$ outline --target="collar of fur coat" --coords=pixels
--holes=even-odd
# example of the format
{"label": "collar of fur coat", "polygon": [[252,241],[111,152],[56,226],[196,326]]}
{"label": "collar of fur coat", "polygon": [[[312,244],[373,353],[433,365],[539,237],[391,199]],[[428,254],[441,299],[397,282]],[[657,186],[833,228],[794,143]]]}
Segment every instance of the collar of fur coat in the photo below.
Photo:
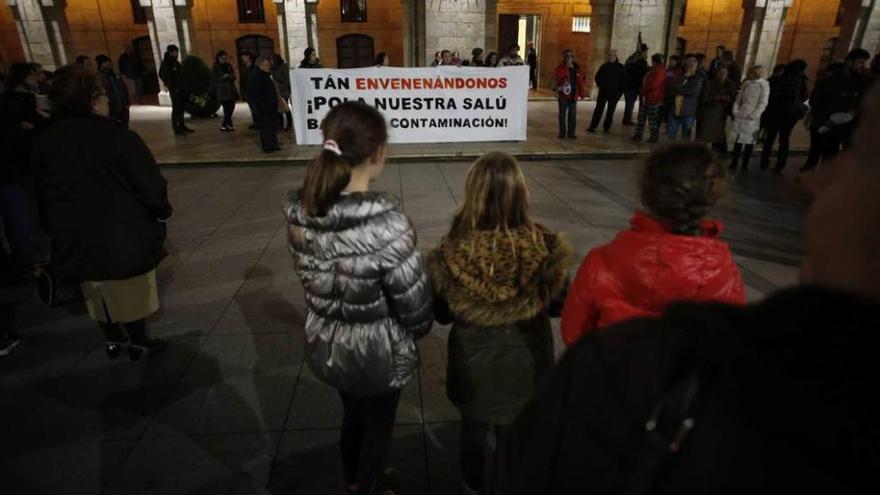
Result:
{"label": "collar of fur coat", "polygon": [[499,326],[532,318],[546,309],[552,299],[562,291],[571,262],[572,250],[570,243],[559,234],[552,233],[542,227],[535,228],[521,227],[508,232],[488,231],[475,231],[455,240],[444,238],[439,246],[429,253],[429,263],[436,294],[445,299],[455,317],[480,326]]}

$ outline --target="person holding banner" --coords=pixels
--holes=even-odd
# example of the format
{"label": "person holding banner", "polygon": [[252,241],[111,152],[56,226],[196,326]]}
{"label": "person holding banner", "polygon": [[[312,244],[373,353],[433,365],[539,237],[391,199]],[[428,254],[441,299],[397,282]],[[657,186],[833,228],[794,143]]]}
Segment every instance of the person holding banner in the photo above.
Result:
{"label": "person holding banner", "polygon": [[257,63],[257,69],[252,75],[248,85],[248,101],[252,103],[255,111],[255,120],[260,133],[260,138],[262,150],[267,153],[277,152],[281,150],[277,139],[279,107],[279,97],[275,83],[272,78],[272,61],[267,57],[261,57]]}
{"label": "person holding banner", "polygon": [[316,50],[312,47],[309,47],[304,50],[304,57],[299,66],[299,68],[323,68],[316,54]]}
{"label": "person holding banner", "polygon": [[389,453],[401,390],[418,370],[419,358],[415,340],[427,334],[433,323],[432,290],[411,222],[400,209],[398,200],[389,193],[370,191],[370,185],[382,172],[387,152],[388,127],[380,111],[364,103],[349,101],[333,107],[321,125],[324,144],[318,156],[308,164],[302,189],[290,193],[285,212],[289,228],[289,241],[296,271],[303,284],[308,308],[305,331],[307,341],[305,362],[317,377],[338,390],[344,408],[340,442],[346,494],[382,494],[391,491],[388,471],[383,472]]}
{"label": "person holding banner", "polygon": [[559,138],[575,139],[576,117],[576,107],[578,99],[584,98],[586,94],[585,85],[585,74],[574,60],[574,54],[569,48],[563,51],[563,59],[555,71],[555,85],[557,94],[559,113]]}
{"label": "person holding banner", "polygon": [[500,60],[498,65],[503,67],[510,66],[518,66],[525,65],[525,63],[521,56],[519,55],[520,47],[519,45],[514,43],[509,46],[508,50],[508,54]]}

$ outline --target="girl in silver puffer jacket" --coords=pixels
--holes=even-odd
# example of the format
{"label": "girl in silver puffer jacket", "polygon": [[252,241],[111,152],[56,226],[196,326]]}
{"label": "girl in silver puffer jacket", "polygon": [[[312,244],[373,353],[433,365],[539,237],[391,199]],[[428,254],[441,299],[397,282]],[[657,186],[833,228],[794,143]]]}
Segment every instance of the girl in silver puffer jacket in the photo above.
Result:
{"label": "girl in silver puffer jacket", "polygon": [[415,339],[429,332],[432,322],[432,291],[411,223],[390,193],[369,192],[369,183],[381,174],[386,156],[387,128],[381,113],[364,103],[346,102],[330,110],[323,124],[324,150],[308,166],[302,190],[291,193],[285,210],[290,229],[290,249],[295,261],[295,269],[303,285],[309,310],[305,328],[308,366],[317,377],[338,389],[343,400],[344,416],[341,441],[345,481],[348,493],[379,493],[377,481],[387,458],[401,389],[414,374],[419,362]]}

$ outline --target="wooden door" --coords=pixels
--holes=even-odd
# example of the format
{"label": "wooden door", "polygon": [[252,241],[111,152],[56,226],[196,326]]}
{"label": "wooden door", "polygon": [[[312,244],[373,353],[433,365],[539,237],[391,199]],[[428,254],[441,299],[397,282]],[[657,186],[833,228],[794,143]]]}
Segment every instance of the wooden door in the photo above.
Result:
{"label": "wooden door", "polygon": [[361,34],[351,34],[337,38],[336,42],[337,48],[337,67],[341,69],[344,68],[356,68],[372,66],[375,62],[374,45],[374,41],[372,37]]}
{"label": "wooden door", "polygon": [[498,30],[498,55],[499,59],[507,55],[509,46],[518,42],[518,35],[520,15],[503,14],[499,15]]}

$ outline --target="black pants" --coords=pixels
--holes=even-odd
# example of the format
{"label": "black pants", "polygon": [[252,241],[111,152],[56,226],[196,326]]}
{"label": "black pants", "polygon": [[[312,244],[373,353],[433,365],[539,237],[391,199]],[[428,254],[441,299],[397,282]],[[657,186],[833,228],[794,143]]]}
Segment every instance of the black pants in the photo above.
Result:
{"label": "black pants", "polygon": [[590,129],[595,130],[598,126],[604,111],[605,115],[605,118],[603,127],[606,131],[609,130],[613,122],[613,116],[620,98],[620,94],[613,95],[609,95],[600,90],[597,97],[597,102],[591,120]]}
{"label": "black pants", "polygon": [[[473,490],[478,491],[483,490],[486,458],[486,452],[488,448],[487,441],[490,429],[490,424],[463,417],[461,431],[461,460],[464,483]],[[492,457],[492,476],[489,483],[494,486],[494,476],[501,461],[501,456],[504,451],[504,445],[510,430],[510,426],[500,426],[496,425],[494,433],[496,442]]]}
{"label": "black pants", "polygon": [[778,135],[779,143],[776,165],[773,170],[780,171],[785,168],[789,152],[790,138],[795,123],[787,124],[781,124],[773,122],[768,122],[765,128],[765,136],[762,150],[761,161],[761,167],[766,169],[769,165],[770,155]]}
{"label": "black pants", "polygon": [[[132,322],[121,324],[125,329],[131,342],[143,342],[146,338],[146,324],[144,319]],[[122,331],[120,324],[111,322],[109,323],[99,322],[99,325],[103,332],[106,340],[110,342],[124,342],[126,338]]]}
{"label": "black pants", "polygon": [[576,112],[577,100],[575,99],[563,97],[559,97],[558,99],[559,117],[559,136],[575,137],[576,121]]}
{"label": "black pants", "polygon": [[344,415],[340,442],[345,482],[347,486],[355,484],[359,486],[359,493],[370,494],[388,459],[398,403],[400,396],[400,390],[386,395],[357,397],[340,391],[344,411]]}
{"label": "black pants", "polygon": [[743,170],[747,170],[750,159],[753,152],[754,146],[753,144],[749,144],[735,143],[733,147],[732,161],[730,168],[735,169],[739,166],[740,157],[742,157],[742,166]]}
{"label": "black pants", "polygon": [[632,117],[636,101],[639,99],[639,88],[625,90],[625,96],[624,94],[625,102],[625,107],[623,119],[623,122],[631,124],[633,123]]}
{"label": "black pants", "polygon": [[822,143],[821,141],[822,137],[818,132],[818,130],[811,127],[810,130],[810,143],[807,160],[803,166],[802,170],[810,170],[816,168],[822,156]]}
{"label": "black pants", "polygon": [[222,126],[229,127],[233,127],[233,122],[232,118],[235,108],[235,100],[229,100],[222,102],[223,116]]}
{"label": "black pants", "polygon": [[259,118],[256,122],[259,129],[261,145],[263,151],[268,151],[278,149],[279,145],[277,134],[278,128],[278,120],[275,115],[269,115],[267,119],[258,113]]}
{"label": "black pants", "polygon": [[181,91],[171,91],[170,94],[172,106],[171,120],[172,128],[175,132],[180,132],[186,127],[184,123],[186,97]]}
{"label": "black pants", "polygon": [[114,120],[116,120],[122,128],[127,129],[129,128],[130,116],[130,109],[127,107],[118,109],[111,113],[110,117]]}

